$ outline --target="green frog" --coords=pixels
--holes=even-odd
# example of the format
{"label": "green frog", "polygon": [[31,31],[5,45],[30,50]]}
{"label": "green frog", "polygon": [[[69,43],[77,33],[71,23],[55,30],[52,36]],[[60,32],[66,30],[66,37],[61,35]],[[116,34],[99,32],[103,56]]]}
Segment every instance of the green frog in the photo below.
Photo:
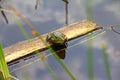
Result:
{"label": "green frog", "polygon": [[64,44],[67,42],[67,38],[66,35],[61,32],[57,31],[55,32],[49,33],[47,36],[46,41],[54,45],[58,45],[57,44],[59,45]]}
{"label": "green frog", "polygon": [[58,58],[63,59],[65,58],[65,56],[67,45],[67,39],[66,35],[65,35],[61,32],[55,31],[57,32],[53,32],[47,35],[46,41],[52,44],[52,46],[50,47],[52,47],[55,52],[56,50],[56,54],[60,57]]}

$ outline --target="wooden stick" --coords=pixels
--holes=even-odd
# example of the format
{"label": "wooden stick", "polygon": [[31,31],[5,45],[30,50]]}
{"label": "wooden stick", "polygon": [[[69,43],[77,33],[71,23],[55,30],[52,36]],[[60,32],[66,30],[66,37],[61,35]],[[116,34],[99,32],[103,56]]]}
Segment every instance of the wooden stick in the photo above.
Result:
{"label": "wooden stick", "polygon": [[[7,62],[8,63],[15,60],[23,57],[34,53],[35,51],[40,50],[38,51],[42,51],[48,48],[47,47],[38,37],[35,38],[29,40],[31,41],[26,40],[15,44],[8,47],[4,48],[5,58]],[[69,25],[61,28],[57,30],[54,31],[59,31],[66,35],[68,39],[68,41],[84,35],[88,33],[102,28],[102,27],[91,21],[86,20],[82,20],[84,21],[74,23],[74,24]],[[43,35],[42,36],[45,41],[46,39],[46,37],[48,33]],[[50,45],[52,44],[47,43]]]}

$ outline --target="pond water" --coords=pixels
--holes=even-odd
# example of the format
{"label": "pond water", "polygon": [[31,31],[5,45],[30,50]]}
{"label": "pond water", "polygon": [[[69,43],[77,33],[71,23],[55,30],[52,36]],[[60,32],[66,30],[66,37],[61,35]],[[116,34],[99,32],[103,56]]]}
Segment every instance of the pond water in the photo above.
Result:
{"label": "pond water", "polygon": [[[109,61],[111,74],[112,76],[112,80],[120,80],[120,44],[119,46],[120,39],[120,35],[115,33],[107,28],[109,25],[113,25],[120,24],[120,13],[119,15],[120,7],[120,0],[93,0],[93,4],[92,9],[93,13],[93,20],[105,28],[106,32],[103,36],[96,37],[93,41],[93,52],[94,52],[93,56],[94,64],[94,80],[108,80],[103,58],[102,48],[101,46],[101,42],[104,41],[106,45]],[[9,3],[16,7],[33,25],[38,31],[42,34],[52,31],[59,28],[63,26],[65,26],[65,6],[63,1],[61,0],[40,0],[40,2],[39,6],[37,10],[34,9],[35,4],[35,0],[9,0]],[[53,78],[50,73],[45,66],[42,61],[40,61],[38,56],[37,55],[33,55],[28,57],[27,57],[18,61],[14,62],[13,65],[9,64],[9,68],[12,74],[21,80],[53,80]],[[88,80],[88,72],[87,53],[87,44],[86,43],[80,44],[71,48],[66,49],[66,57],[63,61],[70,70],[73,73],[77,80]],[[9,25],[5,23],[3,18],[0,14],[0,23],[1,27],[0,32],[0,40],[3,44],[3,47],[6,47],[21,41],[25,40],[24,36],[23,36],[10,14],[6,13],[9,21]],[[86,19],[85,0],[69,0],[69,24]],[[67,73],[64,70],[52,55],[47,58],[47,62],[48,62],[50,66],[56,74],[59,79],[60,80],[71,80]],[[85,38],[87,36],[83,36],[83,37],[78,38],[68,42],[68,47],[73,45],[79,42]],[[30,37],[31,39],[32,37],[29,28],[21,21],[22,24]],[[41,53],[45,53],[49,54],[51,52],[48,50],[45,51]],[[94,34],[96,34],[102,30],[94,32]],[[5,7],[4,4],[3,7]]]}

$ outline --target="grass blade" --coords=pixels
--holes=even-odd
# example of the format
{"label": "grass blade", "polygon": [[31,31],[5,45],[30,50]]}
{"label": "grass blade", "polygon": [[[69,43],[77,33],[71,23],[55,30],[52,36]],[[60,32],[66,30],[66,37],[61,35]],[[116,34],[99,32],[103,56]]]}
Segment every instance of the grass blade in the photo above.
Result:
{"label": "grass blade", "polygon": [[49,46],[48,45],[44,40],[40,34],[38,33],[37,35],[39,39],[40,37],[40,41],[41,39],[45,45],[49,47],[48,48],[55,57],[56,59],[64,69],[71,78],[72,80],[76,80],[75,76],[74,76],[65,64],[56,54],[56,52],[51,48],[53,47]]}
{"label": "grass blade", "polygon": [[86,0],[86,8],[87,18],[88,20],[92,20],[92,0]]}
{"label": "grass blade", "polygon": [[[88,76],[89,80],[94,80],[94,67],[93,64],[94,66],[93,59],[93,55],[92,44],[92,40],[89,40],[87,44],[87,55],[88,69]],[[89,37],[88,38],[92,37],[92,34],[91,34],[87,36]]]}
{"label": "grass blade", "polygon": [[[23,27],[20,23],[15,15],[13,15],[14,18],[20,30],[23,34],[26,39],[29,40],[29,37],[25,31]],[[48,64],[48,63],[43,61],[45,65],[51,74],[53,76],[54,80],[58,80],[57,76],[56,75],[49,65]],[[38,51],[36,51],[36,53],[41,53]],[[40,54],[37,55],[42,56]],[[30,42],[32,45],[31,41]],[[40,57],[40,59],[41,59],[41,58]]]}
{"label": "grass blade", "polygon": [[0,70],[0,80],[4,80],[4,77],[2,72]]}
{"label": "grass blade", "polygon": [[[93,55],[92,44],[92,40],[89,40],[87,44],[87,54],[88,68],[88,76],[89,80],[94,80],[94,68]],[[87,18],[88,20],[92,20],[92,0],[86,0],[86,8]],[[88,38],[92,37],[92,32],[89,36],[88,34]]]}
{"label": "grass blade", "polygon": [[108,58],[107,52],[106,49],[107,51],[106,46],[104,42],[102,42],[102,46],[103,54],[104,61],[107,74],[107,76],[108,80],[112,80],[110,69]]}
{"label": "grass blade", "polygon": [[11,75],[8,68],[7,64],[5,60],[4,51],[3,53],[2,43],[0,41],[0,80],[12,80],[10,79],[20,80],[16,78]]}
{"label": "grass blade", "polygon": [[4,51],[3,53],[2,43],[0,41],[0,70],[2,73],[5,79],[7,79],[11,76],[10,75],[7,64],[5,60]]}
{"label": "grass blade", "polygon": [[31,30],[34,35],[35,36],[39,38],[45,45],[49,47],[47,48],[51,51],[56,58],[57,60],[68,74],[71,78],[72,80],[76,80],[72,73],[70,71],[67,67],[59,58],[56,54],[56,53],[52,48],[51,46],[48,46],[48,44],[47,44],[37,30],[33,27],[31,23],[29,23],[29,21],[21,15],[19,11],[18,11],[10,5],[8,6],[11,7],[12,10],[15,11],[19,12],[18,15],[28,26]]}
{"label": "grass blade", "polygon": [[45,65],[51,74],[54,79],[55,80],[59,80],[55,73],[54,72],[46,61],[43,61]]}

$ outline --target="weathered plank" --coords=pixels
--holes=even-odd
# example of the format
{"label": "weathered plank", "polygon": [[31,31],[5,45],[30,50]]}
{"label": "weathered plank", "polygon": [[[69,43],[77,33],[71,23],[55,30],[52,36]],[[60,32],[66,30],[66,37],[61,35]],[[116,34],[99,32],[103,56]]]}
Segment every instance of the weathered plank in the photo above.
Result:
{"label": "weathered plank", "polygon": [[[4,48],[5,58],[7,62],[10,62],[25,56],[28,55],[29,55],[38,50],[41,51],[45,50],[46,48],[47,50],[47,46],[37,37],[36,38],[30,39],[30,42],[27,40],[17,43],[8,47]],[[61,28],[55,31],[59,31],[62,32],[67,36],[68,40],[72,40],[73,39],[84,35],[92,31],[94,31],[102,28],[102,27],[98,25],[94,22],[86,20],[83,20],[83,21],[72,24]],[[46,39],[46,35],[48,34],[44,34],[43,36],[42,34],[42,36],[44,40]],[[49,45],[51,45],[50,43]]]}

